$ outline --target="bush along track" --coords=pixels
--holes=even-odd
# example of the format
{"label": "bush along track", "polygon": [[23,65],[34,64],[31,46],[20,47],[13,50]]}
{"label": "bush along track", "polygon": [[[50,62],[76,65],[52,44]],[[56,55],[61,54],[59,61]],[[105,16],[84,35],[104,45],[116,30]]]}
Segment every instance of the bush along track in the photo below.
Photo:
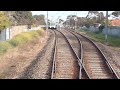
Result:
{"label": "bush along track", "polygon": [[2,55],[10,49],[14,48],[21,45],[31,41],[35,39],[36,38],[37,38],[41,35],[43,35],[41,34],[45,31],[42,29],[37,30],[28,32],[24,32],[20,34],[17,35],[10,40],[4,41],[0,43],[0,55]]}

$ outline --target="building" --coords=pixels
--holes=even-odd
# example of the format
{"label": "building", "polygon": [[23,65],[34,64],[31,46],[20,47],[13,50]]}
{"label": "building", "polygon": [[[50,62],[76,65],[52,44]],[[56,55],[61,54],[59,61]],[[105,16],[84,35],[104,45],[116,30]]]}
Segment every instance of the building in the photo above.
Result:
{"label": "building", "polygon": [[112,26],[120,26],[120,19],[113,19],[111,22]]}

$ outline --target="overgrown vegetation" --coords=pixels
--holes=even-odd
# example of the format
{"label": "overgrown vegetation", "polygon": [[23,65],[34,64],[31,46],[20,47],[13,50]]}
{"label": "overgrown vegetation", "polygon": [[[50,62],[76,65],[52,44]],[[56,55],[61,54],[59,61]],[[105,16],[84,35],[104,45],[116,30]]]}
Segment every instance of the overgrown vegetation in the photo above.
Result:
{"label": "overgrown vegetation", "polygon": [[9,18],[7,17],[3,11],[0,11],[0,31],[8,27],[10,24]]}
{"label": "overgrown vegetation", "polygon": [[15,36],[15,37],[10,40],[6,41],[0,43],[0,54],[5,54],[3,53],[7,52],[8,49],[14,48],[20,45],[28,42],[33,40],[33,39],[38,37],[39,36],[43,34],[44,30],[42,29],[38,30],[29,32],[24,32],[20,34]]}
{"label": "overgrown vegetation", "polygon": [[45,16],[43,15],[34,15],[33,18],[33,24],[36,25],[45,25],[46,24],[45,21]]}
{"label": "overgrown vegetation", "polygon": [[[107,42],[105,40],[105,35],[99,31],[95,32],[91,32],[88,30],[79,30],[83,32],[84,32],[94,40],[99,42],[103,43]],[[109,45],[112,46],[116,47],[120,47],[120,37],[119,37],[108,35],[108,40],[107,40]]]}
{"label": "overgrown vegetation", "polygon": [[12,25],[25,25],[32,24],[33,19],[32,14],[32,12],[30,11],[5,11],[5,13],[9,18],[11,22]]}
{"label": "overgrown vegetation", "polygon": [[30,11],[4,11],[7,16],[9,19],[11,23],[11,25],[31,25],[37,27],[35,26],[41,25],[45,25],[46,24],[45,21],[45,16],[43,15],[32,15],[32,12]]}

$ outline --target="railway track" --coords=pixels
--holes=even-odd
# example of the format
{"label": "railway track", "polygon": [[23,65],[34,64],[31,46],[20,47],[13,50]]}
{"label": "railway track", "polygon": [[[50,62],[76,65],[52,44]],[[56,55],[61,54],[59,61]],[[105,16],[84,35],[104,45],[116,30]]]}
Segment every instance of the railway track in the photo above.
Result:
{"label": "railway track", "polygon": [[[67,31],[66,33],[66,30],[63,31],[63,32],[70,43],[73,48],[74,52],[75,52],[77,57],[81,62],[82,64],[83,62],[83,58],[82,60],[83,56],[83,53],[82,44],[80,40],[74,33],[70,32]],[[84,67],[84,65],[79,64],[80,66],[79,76],[80,78],[78,79],[90,79],[90,77],[85,69],[85,67],[83,71],[82,65]],[[62,31],[61,30],[61,32],[62,32]],[[78,61],[78,63],[79,63],[79,62]]]}
{"label": "railway track", "polygon": [[55,32],[56,39],[55,44],[54,48],[55,46],[54,50],[53,63],[51,78],[52,79],[78,79],[79,77],[79,65],[77,63],[76,57],[74,55],[72,50],[71,49],[69,44],[66,39],[61,32],[57,31],[53,31]]}
{"label": "railway track", "polygon": [[85,68],[91,79],[119,79],[118,75],[116,73],[109,62],[108,61],[105,56],[102,52],[93,41],[92,41],[86,37],[80,34],[73,32],[69,31],[67,32],[74,33],[74,35],[80,39],[81,41],[82,46],[81,50],[84,50],[80,53],[83,53],[82,57],[83,61],[83,66],[84,64]]}
{"label": "railway track", "polygon": [[[89,78],[89,76],[84,67],[79,57],[74,50],[71,44],[67,38],[62,32],[58,31],[54,31],[55,33],[56,38],[54,47],[55,47],[54,49],[53,62],[51,77],[51,79],[81,79],[82,77],[81,71],[85,73],[82,74],[86,77],[83,77],[87,79]],[[81,69],[82,68],[84,69]]]}

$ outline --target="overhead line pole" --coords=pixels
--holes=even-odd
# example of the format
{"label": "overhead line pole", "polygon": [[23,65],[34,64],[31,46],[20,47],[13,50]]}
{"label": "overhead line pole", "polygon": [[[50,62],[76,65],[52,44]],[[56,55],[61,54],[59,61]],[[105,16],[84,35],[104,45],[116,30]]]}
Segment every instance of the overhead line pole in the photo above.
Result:
{"label": "overhead line pole", "polygon": [[47,25],[46,29],[48,32],[48,10],[47,13],[47,18],[46,27]]}
{"label": "overhead line pole", "polygon": [[47,16],[46,27],[46,33],[48,36],[48,10],[47,12]]}
{"label": "overhead line pole", "polygon": [[77,29],[77,12],[76,10],[75,15],[76,15],[75,22],[75,32]]}
{"label": "overhead line pole", "polygon": [[106,18],[105,29],[106,31],[105,36],[105,40],[107,43],[108,35],[108,11],[106,11]]}

